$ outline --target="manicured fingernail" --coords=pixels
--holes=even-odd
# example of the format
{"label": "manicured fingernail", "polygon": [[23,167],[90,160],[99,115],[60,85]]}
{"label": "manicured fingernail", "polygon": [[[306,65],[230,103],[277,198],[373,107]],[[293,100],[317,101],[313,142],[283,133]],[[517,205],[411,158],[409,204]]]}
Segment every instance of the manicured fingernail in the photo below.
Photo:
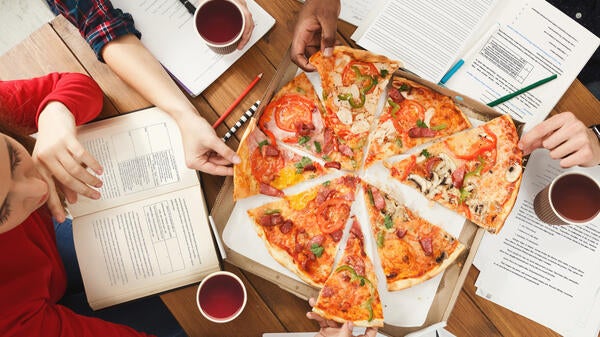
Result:
{"label": "manicured fingernail", "polygon": [[520,142],[518,143],[518,147],[520,150],[524,150],[524,147],[522,143]]}
{"label": "manicured fingernail", "polygon": [[329,57],[332,56],[333,52],[333,48],[332,47],[328,47],[324,49],[323,54],[325,57]]}
{"label": "manicured fingernail", "polygon": [[232,161],[233,164],[237,164],[241,163],[241,159],[237,154],[233,156]]}

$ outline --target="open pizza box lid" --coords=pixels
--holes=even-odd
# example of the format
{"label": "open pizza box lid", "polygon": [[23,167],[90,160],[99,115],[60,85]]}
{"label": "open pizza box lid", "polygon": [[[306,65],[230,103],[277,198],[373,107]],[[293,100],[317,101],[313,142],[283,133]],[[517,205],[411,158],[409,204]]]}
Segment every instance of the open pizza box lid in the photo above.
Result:
{"label": "open pizza box lid", "polygon": [[[394,336],[401,336],[424,329],[432,325],[447,321],[469,271],[485,230],[466,220],[458,238],[467,248],[463,254],[451,265],[444,272],[424,323],[419,326],[403,327],[387,324],[378,331]],[[312,297],[316,298],[319,290],[299,280],[271,268],[243,254],[239,253],[224,243],[223,245],[226,255],[225,261],[259,276],[276,284],[299,297],[305,299]],[[455,102],[468,117],[486,122],[502,114],[477,101],[423,79],[409,72],[398,70],[396,74],[425,85],[445,95],[452,97]],[[211,214],[215,223],[219,239],[223,237],[224,231],[230,219],[236,203],[233,199],[233,181],[232,177],[227,177],[215,201]],[[298,67],[290,61],[289,54],[285,54],[276,74],[269,85],[255,117],[258,117],[264,108],[279,89],[297,75]],[[519,134],[523,124],[515,121]]]}

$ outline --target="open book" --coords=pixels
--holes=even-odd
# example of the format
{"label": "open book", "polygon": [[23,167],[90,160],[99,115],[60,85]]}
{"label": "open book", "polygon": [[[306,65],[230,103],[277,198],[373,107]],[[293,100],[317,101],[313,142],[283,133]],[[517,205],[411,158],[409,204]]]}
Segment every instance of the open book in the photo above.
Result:
{"label": "open book", "polygon": [[553,74],[557,74],[558,78],[495,107],[499,111],[510,114],[514,118],[525,123],[525,131],[545,119],[600,44],[599,38],[544,0],[523,1],[519,0],[435,1],[416,1],[380,0],[352,37],[359,45],[367,49],[402,61],[407,69],[430,81],[439,82],[450,68],[462,59],[465,63],[446,84],[449,88],[486,103],[516,91]]}
{"label": "open book", "polygon": [[[159,0],[155,1],[137,0],[111,0],[114,6],[132,15],[136,27],[142,34],[141,42],[162,64],[167,70],[186,90],[191,96],[197,96],[220,76],[263,36],[275,24],[275,19],[254,1],[248,0],[246,2],[254,20],[255,26],[248,44],[241,50],[237,50],[230,54],[224,55],[217,54],[204,44],[196,31],[193,14],[189,13],[183,4],[177,0]],[[192,4],[197,5],[200,1],[191,0]]]}
{"label": "open book", "polygon": [[220,269],[218,256],[212,239],[207,212],[198,176],[195,171],[187,168],[184,161],[183,147],[177,126],[167,114],[157,108],[151,108],[81,126],[78,130],[78,138],[84,146],[100,163],[104,169],[100,200],[92,200],[80,196],[79,201],[68,208],[73,216],[73,233],[75,246],[88,301],[94,310],[200,281],[204,275]]}

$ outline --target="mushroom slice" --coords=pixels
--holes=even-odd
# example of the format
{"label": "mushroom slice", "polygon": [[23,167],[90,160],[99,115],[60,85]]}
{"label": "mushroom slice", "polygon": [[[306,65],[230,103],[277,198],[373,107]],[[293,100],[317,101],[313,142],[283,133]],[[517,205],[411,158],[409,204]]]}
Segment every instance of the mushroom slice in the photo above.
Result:
{"label": "mushroom slice", "polygon": [[415,183],[419,188],[421,192],[426,194],[428,191],[431,184],[430,182],[419,176],[414,174],[410,174],[407,178],[409,180]]}
{"label": "mushroom slice", "polygon": [[508,182],[514,182],[521,176],[522,170],[522,166],[518,163],[514,162],[516,163],[511,164],[506,173],[505,178]]}

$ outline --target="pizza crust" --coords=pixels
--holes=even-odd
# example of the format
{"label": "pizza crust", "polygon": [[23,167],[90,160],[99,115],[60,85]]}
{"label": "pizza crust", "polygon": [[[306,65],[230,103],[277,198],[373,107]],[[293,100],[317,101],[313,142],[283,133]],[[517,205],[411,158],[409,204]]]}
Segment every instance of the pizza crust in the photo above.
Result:
{"label": "pizza crust", "polygon": [[252,117],[243,136],[237,151],[238,156],[242,159],[241,162],[233,167],[234,171],[233,180],[234,184],[233,199],[237,200],[256,194],[254,191],[258,191],[258,184],[252,175],[250,159],[249,161],[251,152],[248,139],[249,135],[253,132],[256,126],[256,119]]}
{"label": "pizza crust", "polygon": [[[374,318],[370,321],[364,320],[356,321],[352,321],[354,326],[365,327],[384,327],[384,322],[383,318]],[[348,321],[343,318],[333,315],[328,314],[319,308],[313,307],[312,311],[324,318],[335,321],[339,323],[344,323]]]}

